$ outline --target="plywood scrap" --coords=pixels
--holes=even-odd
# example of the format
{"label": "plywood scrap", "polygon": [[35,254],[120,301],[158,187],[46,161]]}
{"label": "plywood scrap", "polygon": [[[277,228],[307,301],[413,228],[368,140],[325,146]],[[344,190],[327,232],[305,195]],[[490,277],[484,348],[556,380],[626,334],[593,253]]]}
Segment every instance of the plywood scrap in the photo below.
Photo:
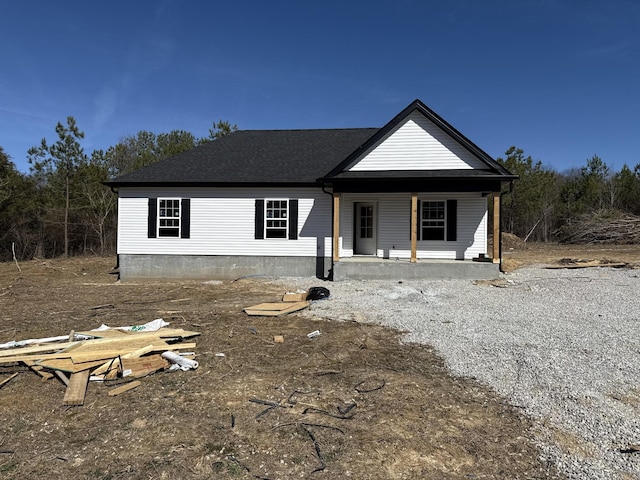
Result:
{"label": "plywood scrap", "polygon": [[71,374],[68,385],[66,389],[63,401],[63,405],[68,406],[79,406],[84,404],[84,401],[89,377],[90,371],[88,370],[83,371]]}
{"label": "plywood scrap", "polygon": [[16,372],[12,374],[12,375],[5,379],[1,381],[0,382],[0,388],[1,388],[11,380],[16,377],[19,373],[20,372]]}
{"label": "plywood scrap", "polygon": [[111,390],[108,392],[108,396],[116,396],[133,389],[136,388],[141,385],[141,382],[136,380],[136,381],[131,382]]}
{"label": "plywood scrap", "polygon": [[279,303],[263,303],[245,308],[244,310],[247,315],[256,316],[278,316],[298,311],[306,308],[310,305],[311,301],[299,301],[301,302]]}

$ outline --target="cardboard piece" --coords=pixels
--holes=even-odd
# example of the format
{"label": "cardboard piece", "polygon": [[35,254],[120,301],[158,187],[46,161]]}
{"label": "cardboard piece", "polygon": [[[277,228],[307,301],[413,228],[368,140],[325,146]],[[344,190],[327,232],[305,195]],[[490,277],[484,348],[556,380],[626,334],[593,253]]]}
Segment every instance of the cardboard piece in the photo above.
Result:
{"label": "cardboard piece", "polygon": [[307,298],[308,292],[304,291],[306,292],[296,293],[288,293],[284,294],[282,301],[285,302],[298,302],[305,301]]}
{"label": "cardboard piece", "polygon": [[136,381],[131,382],[111,390],[108,392],[108,396],[115,396],[120,395],[120,394],[130,390],[136,388],[141,385],[141,382],[136,380]]}

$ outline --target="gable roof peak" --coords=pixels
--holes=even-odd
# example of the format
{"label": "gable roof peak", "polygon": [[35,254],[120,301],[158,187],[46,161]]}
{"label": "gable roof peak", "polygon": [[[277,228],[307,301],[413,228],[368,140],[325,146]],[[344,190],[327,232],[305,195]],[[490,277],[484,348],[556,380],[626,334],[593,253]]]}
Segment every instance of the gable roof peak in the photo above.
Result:
{"label": "gable roof peak", "polygon": [[360,156],[364,152],[371,148],[404,121],[415,111],[417,111],[443,131],[464,148],[486,165],[489,169],[499,173],[499,174],[508,176],[513,175],[489,155],[466,137],[431,109],[419,99],[416,99],[412,102],[372,136],[357,150],[348,157],[324,177],[327,178],[332,177],[342,172],[354,163]]}

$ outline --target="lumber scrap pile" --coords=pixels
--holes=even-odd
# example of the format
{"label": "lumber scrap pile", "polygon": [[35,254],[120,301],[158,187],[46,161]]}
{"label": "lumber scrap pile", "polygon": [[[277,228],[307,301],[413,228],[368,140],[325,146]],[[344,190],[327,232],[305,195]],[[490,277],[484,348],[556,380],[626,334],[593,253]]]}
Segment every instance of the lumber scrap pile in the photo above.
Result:
{"label": "lumber scrap pile", "polygon": [[[72,333],[68,336],[53,338],[64,338],[68,341],[51,341],[46,338],[47,344],[29,340],[28,346],[0,349],[0,366],[25,365],[45,381],[56,376],[67,385],[63,401],[63,405],[83,405],[88,381],[103,381],[126,377],[131,379],[138,378],[169,368],[171,364],[165,357],[167,352],[193,351],[197,344],[185,340],[200,335],[200,333],[181,329],[161,328],[156,331],[130,331],[113,329]],[[185,359],[193,368],[197,368],[197,362]],[[172,355],[171,359],[183,357]],[[76,336],[84,339],[75,341]],[[108,393],[114,395],[122,392]],[[125,391],[134,387],[129,386]]]}
{"label": "lumber scrap pile", "polygon": [[640,216],[614,211],[602,210],[583,215],[573,222],[563,225],[555,234],[561,243],[574,244],[640,244]]}

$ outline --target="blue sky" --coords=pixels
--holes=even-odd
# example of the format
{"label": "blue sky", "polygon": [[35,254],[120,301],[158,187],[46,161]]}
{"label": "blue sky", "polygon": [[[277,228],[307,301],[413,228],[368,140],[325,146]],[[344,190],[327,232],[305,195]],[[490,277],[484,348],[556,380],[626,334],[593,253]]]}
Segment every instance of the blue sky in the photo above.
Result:
{"label": "blue sky", "polygon": [[86,152],[116,144],[121,138],[145,130],[160,133],[180,128],[205,137],[212,122],[223,118],[245,129],[381,127],[417,97],[494,158],[513,145],[558,171],[582,166],[595,154],[615,169],[640,162],[640,2],[633,0],[505,0],[279,1],[157,1],[62,2],[24,0],[5,3],[0,18],[0,62],[0,144],[22,171],[28,171],[26,152],[44,137],[53,142],[55,124],[73,115],[86,136],[82,143]]}

